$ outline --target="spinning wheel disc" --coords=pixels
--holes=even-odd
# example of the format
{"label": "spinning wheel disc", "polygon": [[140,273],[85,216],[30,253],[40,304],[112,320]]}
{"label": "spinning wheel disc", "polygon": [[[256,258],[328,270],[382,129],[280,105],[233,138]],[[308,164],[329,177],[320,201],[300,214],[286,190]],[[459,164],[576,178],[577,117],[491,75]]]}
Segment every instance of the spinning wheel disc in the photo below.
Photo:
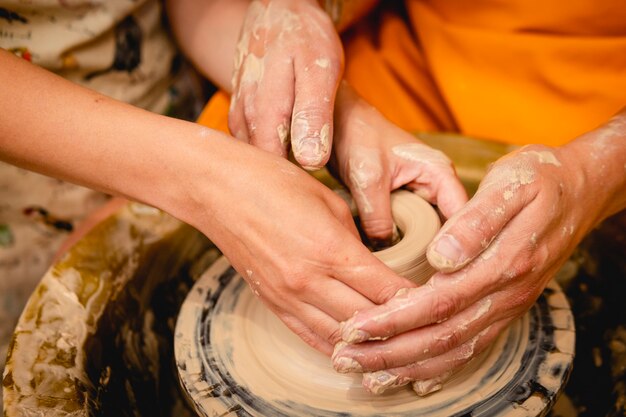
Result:
{"label": "spinning wheel disc", "polygon": [[[550,284],[530,311],[501,334],[491,347],[439,391],[426,397],[418,397],[407,387],[377,396],[368,393],[361,387],[359,374],[337,374],[332,368],[330,359],[309,347],[283,325],[252,293],[245,282],[224,258],[220,258],[201,277],[190,292],[181,309],[176,326],[175,355],[180,379],[191,403],[200,415],[211,416],[442,416],[541,416],[546,414],[571,371],[574,348],[574,332],[573,319],[564,295],[555,283]],[[426,246],[438,228],[438,223],[414,259],[400,262],[408,269],[426,270],[430,265],[420,260]],[[409,201],[400,195],[393,200],[394,218],[405,234],[403,241],[410,241],[414,235],[398,216],[398,207]],[[400,216],[418,216],[410,210]]]}

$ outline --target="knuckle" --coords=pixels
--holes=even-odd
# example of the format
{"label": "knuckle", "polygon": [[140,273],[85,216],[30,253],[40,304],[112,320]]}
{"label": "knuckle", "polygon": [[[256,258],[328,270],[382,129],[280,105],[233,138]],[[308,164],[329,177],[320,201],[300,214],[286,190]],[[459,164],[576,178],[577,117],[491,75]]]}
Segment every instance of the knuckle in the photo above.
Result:
{"label": "knuckle", "polygon": [[354,221],[353,215],[351,209],[343,199],[336,194],[332,192],[326,195],[328,196],[326,200],[331,210],[339,220],[343,223],[353,223]]}
{"label": "knuckle", "polygon": [[285,290],[289,293],[298,295],[306,293],[309,287],[308,274],[301,268],[295,268],[295,269],[284,275],[288,277],[283,283],[284,290]]}
{"label": "knuckle", "polygon": [[442,354],[458,347],[461,343],[461,336],[460,332],[455,330],[447,329],[445,333],[435,336],[433,342],[434,347],[433,347],[432,351],[438,354]]}
{"label": "knuckle", "polygon": [[387,359],[385,351],[379,351],[369,360],[364,360],[362,365],[367,369],[371,371],[385,370],[388,369],[393,368],[392,363]]}
{"label": "knuckle", "polygon": [[[400,286],[395,284],[390,283],[386,283],[379,286],[378,292],[378,301],[382,303],[386,302],[394,297],[398,292],[401,288]],[[389,334],[397,334],[398,329],[396,325],[395,321],[391,321],[385,325],[390,328]]]}
{"label": "knuckle", "polygon": [[443,293],[433,298],[430,311],[431,311],[431,323],[438,323],[446,320],[450,317],[455,314],[459,311],[460,307],[458,300],[452,295]]}
{"label": "knuckle", "polygon": [[342,334],[341,330],[339,326],[335,326],[329,334],[328,333],[326,339],[330,344],[334,345],[341,341],[342,339]]}
{"label": "knuckle", "polygon": [[362,227],[368,236],[370,238],[383,240],[388,238],[392,235],[393,229],[393,220],[386,218],[365,218],[361,217],[361,223]]}
{"label": "knuckle", "polygon": [[529,288],[522,288],[516,291],[510,298],[510,308],[509,313],[515,315],[520,312],[526,311],[535,301],[539,294],[536,292],[535,288],[531,287]]}

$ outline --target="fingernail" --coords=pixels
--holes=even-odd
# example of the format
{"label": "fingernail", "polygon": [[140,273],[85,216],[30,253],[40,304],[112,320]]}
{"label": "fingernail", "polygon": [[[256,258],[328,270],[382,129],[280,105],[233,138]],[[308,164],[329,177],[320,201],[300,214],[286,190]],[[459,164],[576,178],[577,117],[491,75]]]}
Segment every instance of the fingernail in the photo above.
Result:
{"label": "fingernail", "polygon": [[443,234],[434,244],[434,245],[428,252],[428,259],[432,266],[442,271],[451,270],[458,266],[463,261],[463,253],[461,245],[454,236],[447,234]]}
{"label": "fingernail", "polygon": [[293,151],[297,161],[305,168],[310,168],[314,169],[319,168],[323,165],[324,154],[318,138],[303,138],[303,139],[296,141]]}
{"label": "fingernail", "polygon": [[430,379],[432,380],[427,380],[417,381],[413,382],[412,387],[416,394],[420,396],[425,396],[434,392],[438,391],[442,389],[442,384],[437,380]]}
{"label": "fingernail", "polygon": [[335,370],[340,373],[363,372],[362,366],[356,361],[352,358],[344,356],[337,356],[333,358],[332,364]]}
{"label": "fingernail", "polygon": [[343,341],[351,344],[360,343],[365,341],[370,340],[371,336],[369,333],[363,330],[348,327],[343,329],[342,333],[342,337]]}
{"label": "fingernail", "polygon": [[409,383],[400,379],[398,375],[394,375],[387,371],[377,371],[375,372],[365,373],[362,380],[363,387],[369,392],[377,395],[382,393],[391,388],[397,387]]}
{"label": "fingernail", "polygon": [[332,363],[335,370],[340,373],[361,372],[363,371],[361,365],[353,359],[349,357],[345,356],[340,356],[340,352],[349,344],[341,340],[335,345],[333,353],[331,357]]}
{"label": "fingernail", "polygon": [[434,392],[441,390],[444,382],[452,375],[452,371],[448,371],[436,377],[430,379],[414,381],[412,387],[416,394],[420,396],[425,396]]}

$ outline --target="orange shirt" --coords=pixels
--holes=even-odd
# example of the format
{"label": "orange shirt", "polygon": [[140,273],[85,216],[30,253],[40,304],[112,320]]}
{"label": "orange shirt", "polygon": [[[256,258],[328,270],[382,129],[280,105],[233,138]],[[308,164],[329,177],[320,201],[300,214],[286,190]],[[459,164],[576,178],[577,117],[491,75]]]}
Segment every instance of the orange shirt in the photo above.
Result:
{"label": "orange shirt", "polygon": [[[560,145],[604,122],[626,104],[626,6],[622,0],[407,0],[403,3],[386,0],[370,15],[343,36],[346,58],[345,77],[361,95],[393,122],[406,130],[455,131],[466,135],[517,144],[538,143]],[[203,119],[224,124],[228,101],[222,95],[209,105]]]}

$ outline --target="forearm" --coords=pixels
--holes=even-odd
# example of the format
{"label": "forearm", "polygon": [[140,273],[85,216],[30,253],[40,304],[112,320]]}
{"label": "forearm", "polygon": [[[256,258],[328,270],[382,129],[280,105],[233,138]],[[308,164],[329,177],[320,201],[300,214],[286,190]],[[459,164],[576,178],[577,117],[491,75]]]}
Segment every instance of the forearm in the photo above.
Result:
{"label": "forearm", "polygon": [[[180,217],[188,216],[181,209],[190,192],[191,181],[198,172],[206,173],[208,182],[213,169],[218,176],[221,151],[232,141],[219,134],[194,124],[157,115],[111,99],[76,85],[17,58],[0,49],[0,79],[5,80],[0,87],[0,153],[0,159],[16,165],[108,193],[122,196],[154,205]],[[201,160],[202,155],[211,155],[211,161]]]}
{"label": "forearm", "polygon": [[582,165],[582,174],[586,177],[590,185],[587,196],[579,196],[583,199],[590,198],[597,199],[602,208],[598,215],[597,222],[626,208],[626,108],[625,108],[606,123],[598,128],[581,136],[566,146],[574,153]]}
{"label": "forearm", "polygon": [[167,10],[171,25],[181,49],[199,71],[217,85],[229,93],[231,89],[231,77],[233,69],[235,52],[247,9],[252,0],[211,0],[207,1],[187,0],[167,0]]}

